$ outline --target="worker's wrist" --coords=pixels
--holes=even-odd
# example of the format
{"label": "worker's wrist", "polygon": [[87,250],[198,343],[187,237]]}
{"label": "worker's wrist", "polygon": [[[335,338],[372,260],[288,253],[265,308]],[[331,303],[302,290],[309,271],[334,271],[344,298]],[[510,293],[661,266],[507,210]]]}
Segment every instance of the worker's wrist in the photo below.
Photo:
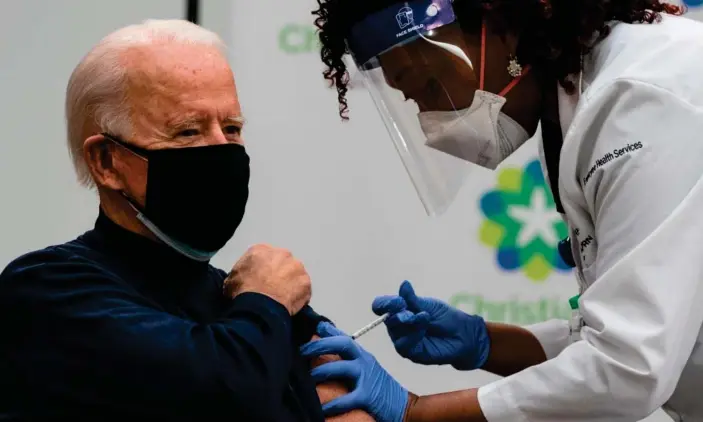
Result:
{"label": "worker's wrist", "polygon": [[546,357],[542,346],[538,340],[530,331],[518,326],[488,322],[487,327],[487,332],[489,339],[489,352],[485,361],[480,369],[502,376],[508,376],[545,361]]}
{"label": "worker's wrist", "polygon": [[413,422],[414,420],[412,414],[415,407],[420,397],[410,391],[408,394],[408,401],[403,419],[403,422]]}
{"label": "worker's wrist", "polygon": [[493,339],[496,335],[500,335],[501,331],[505,330],[506,325],[501,324],[497,324],[490,322],[486,322],[485,327],[485,331],[487,338],[487,353],[485,354],[485,358],[477,369],[485,369],[484,367],[492,360],[491,357],[493,351],[492,348],[492,343]]}
{"label": "worker's wrist", "polygon": [[406,413],[403,422],[432,422],[440,420],[445,420],[475,422],[487,422],[484,416],[477,397],[478,389],[465,390],[419,397],[413,394],[409,395]]}

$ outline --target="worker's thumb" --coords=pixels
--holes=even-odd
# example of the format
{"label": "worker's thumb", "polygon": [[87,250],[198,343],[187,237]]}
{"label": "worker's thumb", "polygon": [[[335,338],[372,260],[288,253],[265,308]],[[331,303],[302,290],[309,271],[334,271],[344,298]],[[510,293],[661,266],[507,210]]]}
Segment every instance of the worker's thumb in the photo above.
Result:
{"label": "worker's thumb", "polygon": [[423,300],[417,296],[410,282],[406,280],[401,285],[399,290],[399,294],[405,301],[409,309],[414,312],[420,312],[424,310],[423,304]]}
{"label": "worker's thumb", "polygon": [[392,296],[380,296],[374,299],[372,306],[372,311],[379,316],[388,313],[392,315],[400,312],[406,309],[407,306],[404,299],[396,295]]}

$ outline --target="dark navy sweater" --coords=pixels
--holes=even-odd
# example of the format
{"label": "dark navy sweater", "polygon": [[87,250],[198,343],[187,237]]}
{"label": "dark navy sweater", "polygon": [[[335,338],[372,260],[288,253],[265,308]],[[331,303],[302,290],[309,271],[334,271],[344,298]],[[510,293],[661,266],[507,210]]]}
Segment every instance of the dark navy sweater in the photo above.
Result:
{"label": "dark navy sweater", "polygon": [[298,355],[298,346],[310,339],[318,322],[324,318],[308,308],[292,319],[283,306],[265,296],[249,292],[230,300],[221,295],[226,273],[207,264],[193,261],[160,244],[122,229],[101,213],[94,229],[68,243],[29,253],[12,262],[0,276],[0,420],[49,420],[254,421],[323,421],[320,404],[306,363]]}

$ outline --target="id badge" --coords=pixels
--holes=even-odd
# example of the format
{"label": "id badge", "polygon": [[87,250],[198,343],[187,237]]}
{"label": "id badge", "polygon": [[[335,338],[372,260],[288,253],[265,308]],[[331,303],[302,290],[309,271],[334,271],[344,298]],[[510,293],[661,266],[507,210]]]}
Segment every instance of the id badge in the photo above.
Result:
{"label": "id badge", "polygon": [[571,316],[569,323],[569,343],[571,344],[577,341],[581,341],[581,330],[584,325],[583,319],[579,309],[579,302],[580,295],[578,295],[573,297],[569,300],[569,304],[572,311]]}

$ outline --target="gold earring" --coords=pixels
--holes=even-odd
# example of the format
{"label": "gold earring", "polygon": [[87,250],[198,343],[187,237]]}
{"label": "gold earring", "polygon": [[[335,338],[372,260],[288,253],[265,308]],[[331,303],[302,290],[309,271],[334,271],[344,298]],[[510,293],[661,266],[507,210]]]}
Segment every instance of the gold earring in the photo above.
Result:
{"label": "gold earring", "polygon": [[516,78],[522,75],[523,68],[522,67],[518,60],[515,56],[511,55],[510,58],[509,64],[507,68],[508,73],[511,77]]}

